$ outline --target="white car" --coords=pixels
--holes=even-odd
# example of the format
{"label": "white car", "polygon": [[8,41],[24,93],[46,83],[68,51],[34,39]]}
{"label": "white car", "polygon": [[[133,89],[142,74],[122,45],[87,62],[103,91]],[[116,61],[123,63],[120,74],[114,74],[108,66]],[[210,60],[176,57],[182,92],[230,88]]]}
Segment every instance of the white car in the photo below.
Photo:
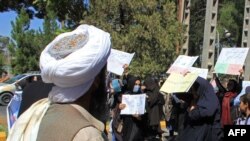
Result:
{"label": "white car", "polygon": [[0,83],[0,104],[3,105],[8,105],[8,104],[10,101],[15,92],[18,88],[22,90],[26,85],[32,81],[33,81],[34,78],[39,79],[41,79],[40,73],[26,73],[24,74],[20,74],[13,77],[8,80],[7,80],[2,83]]}

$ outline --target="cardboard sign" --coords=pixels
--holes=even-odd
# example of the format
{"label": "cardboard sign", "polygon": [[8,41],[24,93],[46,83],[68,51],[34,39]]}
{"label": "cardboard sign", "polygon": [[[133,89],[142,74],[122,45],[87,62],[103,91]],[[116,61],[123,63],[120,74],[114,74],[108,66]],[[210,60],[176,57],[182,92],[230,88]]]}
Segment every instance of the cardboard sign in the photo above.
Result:
{"label": "cardboard sign", "polygon": [[229,74],[235,75],[239,75],[240,74],[239,70],[241,70],[245,61],[246,57],[248,53],[249,48],[223,48],[216,63],[215,68],[214,68],[216,73]]}
{"label": "cardboard sign", "polygon": [[172,93],[185,92],[189,91],[190,88],[193,84],[197,78],[198,76],[198,74],[192,73],[187,73],[184,77],[182,74],[176,73],[171,73],[170,75],[164,83],[160,90],[161,91],[167,93]]}
{"label": "cardboard sign", "polygon": [[196,60],[197,60],[198,56],[191,57],[191,56],[180,55],[175,61],[173,65],[172,63],[172,66],[168,69],[167,73],[177,73],[186,74],[184,73],[188,72],[189,68],[193,65]]}

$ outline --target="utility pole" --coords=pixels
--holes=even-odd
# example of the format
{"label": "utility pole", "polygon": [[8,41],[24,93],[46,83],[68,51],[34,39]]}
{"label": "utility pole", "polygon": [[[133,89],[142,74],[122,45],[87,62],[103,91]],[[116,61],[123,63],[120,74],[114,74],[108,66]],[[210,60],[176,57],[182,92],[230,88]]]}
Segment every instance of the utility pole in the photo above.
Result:
{"label": "utility pole", "polygon": [[[250,27],[249,23],[250,17],[250,2],[249,0],[245,0],[244,16],[243,27],[242,38],[241,47],[247,47],[249,48],[250,46],[250,35],[249,37]],[[250,78],[250,49],[249,49],[248,54],[246,58],[245,67],[245,71],[244,78],[245,80],[249,80]]]}
{"label": "utility pole", "polygon": [[212,77],[212,72],[214,68],[214,60],[215,54],[214,56],[215,50],[215,46],[216,30],[217,20],[218,2],[220,0],[207,0],[206,7],[206,15],[205,19],[204,36],[203,40],[202,59],[202,68],[207,68],[208,70],[208,79],[211,79]]}

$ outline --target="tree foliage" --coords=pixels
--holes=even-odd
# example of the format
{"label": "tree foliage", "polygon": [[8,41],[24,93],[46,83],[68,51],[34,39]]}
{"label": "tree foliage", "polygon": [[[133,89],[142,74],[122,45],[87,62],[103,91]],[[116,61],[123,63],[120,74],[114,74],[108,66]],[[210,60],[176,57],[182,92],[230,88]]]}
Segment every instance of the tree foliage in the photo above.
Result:
{"label": "tree foliage", "polygon": [[[220,34],[221,42],[223,44],[226,46],[240,46],[241,44],[243,22],[244,10],[244,1],[232,0],[222,1],[220,8],[219,6],[218,28],[218,30]],[[231,37],[226,37],[225,35],[225,31],[227,30],[231,33]]]}
{"label": "tree foliage", "polygon": [[8,64],[9,66],[9,54],[7,46],[8,46],[9,42],[9,38],[7,37],[0,36],[0,74],[1,74],[3,70],[7,70],[9,68]]}
{"label": "tree foliage", "polygon": [[54,21],[49,18],[45,18],[44,27],[44,31],[40,30],[39,31],[31,30],[29,28],[30,24],[30,20],[28,15],[24,9],[23,9],[18,16],[15,21],[16,22],[12,22],[12,31],[11,36],[13,40],[12,41],[9,47],[10,52],[11,50],[12,58],[12,62],[13,74],[22,73],[29,71],[39,70],[39,63],[38,63],[41,51],[51,40],[51,38],[54,38],[55,34],[55,30],[57,30],[57,26]]}
{"label": "tree foliage", "polygon": [[176,29],[180,29],[181,26],[178,22],[176,16],[176,4],[168,0],[160,0],[156,1],[148,0],[111,0],[107,1],[99,0],[94,0],[96,1],[91,1],[91,5],[89,13],[82,22],[92,24],[97,26],[111,33],[113,49],[114,48],[125,51],[131,53],[136,52],[132,62],[131,67],[131,72],[135,74],[143,77],[148,74],[156,74],[165,73],[170,64],[175,58],[175,48],[177,43],[181,41],[182,30],[178,33]]}

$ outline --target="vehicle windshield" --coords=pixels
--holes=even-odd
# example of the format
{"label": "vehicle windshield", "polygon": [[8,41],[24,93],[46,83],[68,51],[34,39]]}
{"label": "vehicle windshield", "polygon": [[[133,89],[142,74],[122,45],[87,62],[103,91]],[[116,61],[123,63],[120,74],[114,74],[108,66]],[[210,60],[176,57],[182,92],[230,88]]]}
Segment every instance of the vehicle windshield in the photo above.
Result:
{"label": "vehicle windshield", "polygon": [[17,81],[26,75],[20,74],[18,75],[17,75],[3,82],[4,83],[11,84]]}

